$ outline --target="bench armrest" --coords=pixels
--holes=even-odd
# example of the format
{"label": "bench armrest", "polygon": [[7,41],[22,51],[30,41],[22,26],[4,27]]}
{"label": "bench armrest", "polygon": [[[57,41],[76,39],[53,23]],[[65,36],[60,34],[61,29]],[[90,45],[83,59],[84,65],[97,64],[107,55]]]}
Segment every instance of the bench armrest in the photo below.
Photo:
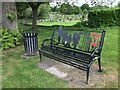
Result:
{"label": "bench armrest", "polygon": [[47,38],[42,41],[42,45],[43,47],[46,41],[51,41],[53,39],[49,38]]}
{"label": "bench armrest", "polygon": [[97,51],[101,49],[102,49],[102,47],[98,47],[92,52],[91,57],[93,57],[96,52]]}

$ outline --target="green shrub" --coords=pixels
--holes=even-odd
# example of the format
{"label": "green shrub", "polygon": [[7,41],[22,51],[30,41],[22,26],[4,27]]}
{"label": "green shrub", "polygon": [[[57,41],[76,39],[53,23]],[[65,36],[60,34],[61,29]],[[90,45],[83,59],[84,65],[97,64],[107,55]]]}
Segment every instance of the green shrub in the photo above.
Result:
{"label": "green shrub", "polygon": [[93,11],[89,12],[88,17],[88,21],[89,27],[93,27],[92,28],[96,27],[105,26],[110,26],[108,27],[112,26],[116,26],[120,24],[119,23],[120,17],[118,16],[120,12],[120,9],[107,9],[105,10],[101,10]]}
{"label": "green shrub", "polygon": [[0,30],[2,30],[2,37],[0,41],[2,42],[2,46],[1,44],[2,48],[3,49],[7,49],[11,47],[16,47],[14,46],[19,45],[22,39],[22,35],[16,31],[11,31],[7,29],[3,28],[0,27]]}
{"label": "green shrub", "polygon": [[7,11],[6,16],[11,22],[16,19],[16,13],[12,11],[13,12],[8,12]]}

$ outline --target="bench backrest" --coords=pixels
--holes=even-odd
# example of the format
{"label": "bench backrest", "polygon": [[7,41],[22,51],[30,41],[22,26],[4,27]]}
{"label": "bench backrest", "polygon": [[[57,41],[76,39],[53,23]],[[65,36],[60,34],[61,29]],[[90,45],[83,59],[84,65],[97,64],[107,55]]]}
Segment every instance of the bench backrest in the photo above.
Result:
{"label": "bench backrest", "polygon": [[71,34],[63,30],[62,26],[60,26],[58,30],[55,30],[54,28],[52,35],[52,40],[51,44],[63,46],[68,48],[72,48],[78,50],[86,52],[93,52],[94,49],[98,47],[102,47],[103,45],[105,34],[106,31],[104,29],[102,32],[90,31],[76,31]]}

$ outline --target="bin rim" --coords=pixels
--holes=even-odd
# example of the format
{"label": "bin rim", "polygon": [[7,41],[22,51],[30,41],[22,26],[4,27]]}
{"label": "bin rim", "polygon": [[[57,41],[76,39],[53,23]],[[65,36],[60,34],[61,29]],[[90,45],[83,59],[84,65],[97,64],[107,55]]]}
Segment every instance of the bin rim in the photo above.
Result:
{"label": "bin rim", "polygon": [[22,34],[33,33],[38,34],[38,31],[36,31],[30,30],[32,31],[27,31],[21,32]]}

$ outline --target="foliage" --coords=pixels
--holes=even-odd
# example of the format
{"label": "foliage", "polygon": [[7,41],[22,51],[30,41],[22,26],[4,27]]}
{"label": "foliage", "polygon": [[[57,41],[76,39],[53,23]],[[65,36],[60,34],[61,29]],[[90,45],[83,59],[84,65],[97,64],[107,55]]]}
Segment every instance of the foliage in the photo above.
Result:
{"label": "foliage", "polygon": [[19,20],[20,19],[25,18],[31,18],[32,16],[32,10],[29,6],[29,8],[27,8],[24,10],[17,13],[18,15]]}
{"label": "foliage", "polygon": [[17,17],[15,12],[11,11],[12,12],[8,12],[7,11],[6,16],[11,22],[17,18],[15,17]]}
{"label": "foliage", "polygon": [[68,4],[63,3],[60,8],[60,12],[64,14],[70,14],[72,11],[72,7]]}
{"label": "foliage", "polygon": [[51,9],[49,4],[41,4],[39,8],[38,9],[38,14],[39,18],[44,18],[42,19],[46,18],[49,18],[49,14]]}
{"label": "foliage", "polygon": [[91,5],[94,6],[100,5],[103,6],[112,6],[115,0],[91,0]]}
{"label": "foliage", "polygon": [[79,14],[80,12],[80,8],[77,6],[71,6],[68,2],[67,4],[63,3],[60,8],[60,12],[64,14]]}
{"label": "foliage", "polygon": [[33,13],[31,14],[33,15],[32,22],[32,29],[35,29],[36,28],[37,20],[38,12],[37,12],[40,5],[45,3],[49,3],[47,2],[28,2],[28,3],[31,8]]}
{"label": "foliage", "polygon": [[30,7],[27,2],[15,2],[16,6],[18,12],[24,11],[26,9]]}
{"label": "foliage", "polygon": [[118,7],[120,7],[120,1],[118,4]]}
{"label": "foliage", "polygon": [[107,6],[96,5],[96,6],[91,7],[92,12],[93,11],[106,9],[111,8]]}
{"label": "foliage", "polygon": [[57,6],[53,7],[51,7],[51,11],[54,12],[56,12]]}
{"label": "foliage", "polygon": [[73,6],[73,14],[80,14],[81,10],[80,11],[80,7],[76,6]]}
{"label": "foliage", "polygon": [[120,19],[119,12],[120,14],[120,9],[119,8],[117,9],[109,9],[101,10],[93,11],[89,12],[88,19],[88,20],[89,27],[93,27],[108,26],[115,26],[120,25],[119,21]]}
{"label": "foliage", "polygon": [[82,13],[83,13],[82,18],[84,20],[86,20],[88,15],[88,10],[84,9]]}
{"label": "foliage", "polygon": [[88,16],[88,12],[89,12],[91,8],[90,9],[89,4],[86,3],[81,6],[82,14],[82,21],[86,21]]}
{"label": "foliage", "polygon": [[24,10],[23,13],[23,17],[26,18],[31,18],[32,16],[32,9],[30,8],[28,8]]}
{"label": "foliage", "polygon": [[27,2],[15,2],[17,11],[18,18],[20,19],[25,18],[24,14],[23,14],[27,8],[31,8],[30,7]]}
{"label": "foliage", "polygon": [[83,4],[81,7],[82,12],[85,8],[88,12],[90,9],[89,4]]}
{"label": "foliage", "polygon": [[20,44],[20,42],[22,39],[22,35],[15,30],[10,31],[10,30],[4,28],[0,28],[2,31],[2,36],[1,40],[2,44],[2,49],[7,49],[11,47],[15,47],[15,46]]}

